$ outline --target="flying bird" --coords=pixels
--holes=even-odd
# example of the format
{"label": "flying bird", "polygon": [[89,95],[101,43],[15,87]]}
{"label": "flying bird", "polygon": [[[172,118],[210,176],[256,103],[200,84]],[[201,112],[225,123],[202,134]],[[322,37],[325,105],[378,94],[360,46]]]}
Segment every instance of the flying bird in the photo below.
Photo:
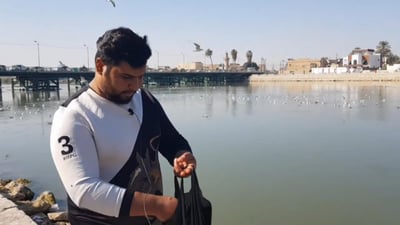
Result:
{"label": "flying bird", "polygon": [[114,1],[112,0],[106,0],[109,2],[113,5],[114,8],[116,5]]}
{"label": "flying bird", "polygon": [[195,46],[195,50],[193,51],[198,52],[204,50],[202,49],[201,49],[199,44],[195,43],[193,43]]}

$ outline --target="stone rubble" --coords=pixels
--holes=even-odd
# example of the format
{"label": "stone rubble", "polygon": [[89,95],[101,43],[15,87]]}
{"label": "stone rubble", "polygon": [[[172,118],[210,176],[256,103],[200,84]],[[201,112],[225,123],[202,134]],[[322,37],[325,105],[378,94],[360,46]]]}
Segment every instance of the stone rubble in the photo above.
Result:
{"label": "stone rubble", "polygon": [[42,193],[34,200],[35,193],[28,187],[31,181],[19,178],[15,180],[5,179],[0,179],[0,225],[70,225],[66,212],[60,211],[52,212],[53,208],[57,203],[54,195],[52,192],[46,191]]}

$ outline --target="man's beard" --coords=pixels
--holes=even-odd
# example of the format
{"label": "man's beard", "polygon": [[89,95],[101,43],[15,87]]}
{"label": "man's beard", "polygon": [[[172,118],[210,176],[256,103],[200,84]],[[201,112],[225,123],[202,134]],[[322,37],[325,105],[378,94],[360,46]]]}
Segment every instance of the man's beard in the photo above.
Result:
{"label": "man's beard", "polygon": [[122,97],[122,95],[116,94],[111,94],[113,95],[109,95],[108,98],[111,101],[118,104],[126,104],[130,102],[133,96],[133,95],[129,97]]}

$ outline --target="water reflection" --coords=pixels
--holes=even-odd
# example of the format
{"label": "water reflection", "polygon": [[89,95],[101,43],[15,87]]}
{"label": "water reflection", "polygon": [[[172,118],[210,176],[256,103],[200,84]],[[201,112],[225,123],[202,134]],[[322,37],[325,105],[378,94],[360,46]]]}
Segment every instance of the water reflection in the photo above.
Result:
{"label": "water reflection", "polygon": [[[340,82],[279,82],[273,83],[254,84],[250,85],[253,93],[261,94],[265,93],[269,102],[273,104],[293,104],[294,101],[300,107],[312,107],[312,105],[324,105],[332,110],[340,111],[344,114],[356,114],[358,118],[365,119],[372,119],[383,120],[387,118],[390,114],[395,112],[400,109],[400,84],[393,82],[384,83],[382,82],[354,82],[350,83]],[[362,110],[367,107],[369,110]]]}
{"label": "water reflection", "polygon": [[16,91],[13,95],[13,99],[14,105],[21,107],[31,103],[37,103],[51,101],[55,101],[60,100],[60,92],[58,91],[30,91],[23,90],[19,91]]}
{"label": "water reflection", "polygon": [[[400,84],[396,83],[371,83],[355,82],[351,83],[337,82],[272,82],[268,83],[252,83],[248,86],[230,86],[218,87],[218,93],[215,87],[165,88],[158,88],[154,89],[157,94],[157,90],[170,90],[170,92],[186,92],[187,89],[198,90],[199,94],[199,100],[204,103],[205,108],[202,117],[206,118],[214,116],[215,98],[224,98],[225,107],[224,111],[229,113],[233,116],[237,115],[238,106],[244,106],[246,114],[251,115],[254,109],[254,104],[267,104],[285,107],[285,106],[310,107],[314,105],[321,105],[332,110],[338,110],[345,114],[355,114],[362,119],[374,119],[383,120],[394,110],[400,110],[400,97],[399,90]],[[10,91],[10,88],[3,84],[3,89],[0,93],[0,106],[3,111],[15,107],[20,108],[45,102],[57,102],[68,97],[75,92],[79,88],[71,88],[65,84],[61,84],[61,89],[58,91],[40,91],[36,92],[21,90]],[[219,97],[221,88],[224,92],[224,95]],[[361,110],[366,107],[370,107],[370,110]]]}
{"label": "water reflection", "polygon": [[[0,87],[0,108],[4,107],[3,106],[3,102],[2,91],[1,85]],[[1,81],[0,83],[1,84]]]}

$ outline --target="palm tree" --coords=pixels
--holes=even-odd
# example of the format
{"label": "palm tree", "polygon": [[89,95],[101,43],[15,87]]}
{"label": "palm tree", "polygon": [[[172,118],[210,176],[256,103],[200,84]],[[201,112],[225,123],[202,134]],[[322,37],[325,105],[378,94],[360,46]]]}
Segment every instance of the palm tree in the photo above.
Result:
{"label": "palm tree", "polygon": [[212,50],[208,49],[205,51],[205,56],[210,58],[211,64],[211,70],[213,70],[212,54],[213,53]]}
{"label": "palm tree", "polygon": [[399,56],[394,54],[390,54],[387,59],[387,64],[392,65],[398,63],[400,63],[400,58]]}
{"label": "palm tree", "polygon": [[392,54],[391,51],[391,47],[388,41],[380,41],[377,46],[376,48],[376,52],[379,53],[380,53],[381,63],[381,68],[383,65],[383,60],[381,59],[386,59]]}
{"label": "palm tree", "polygon": [[232,49],[231,52],[232,59],[236,65],[237,56],[237,52],[238,53],[236,49]]}
{"label": "palm tree", "polygon": [[247,59],[247,63],[250,64],[251,64],[252,60],[252,58],[253,54],[251,50],[248,50],[246,54]]}
{"label": "palm tree", "polygon": [[259,67],[258,66],[255,62],[252,62],[252,60],[253,54],[251,50],[249,50],[246,52],[247,62],[243,64],[243,68],[246,70],[254,70],[258,71]]}
{"label": "palm tree", "polygon": [[322,57],[320,60],[320,66],[323,67],[328,67],[329,64],[328,57]]}

